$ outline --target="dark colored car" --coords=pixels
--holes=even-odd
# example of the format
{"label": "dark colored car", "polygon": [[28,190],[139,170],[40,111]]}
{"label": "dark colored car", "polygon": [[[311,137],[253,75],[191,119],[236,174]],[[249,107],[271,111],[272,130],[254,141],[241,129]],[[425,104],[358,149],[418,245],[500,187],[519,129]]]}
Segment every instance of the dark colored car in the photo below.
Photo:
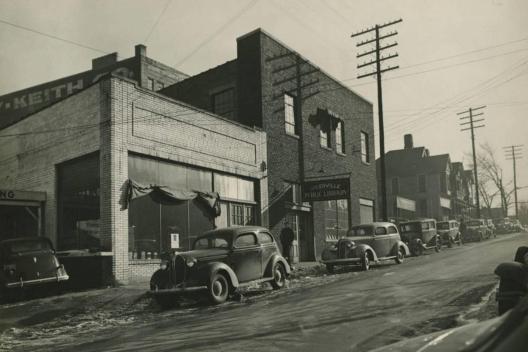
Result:
{"label": "dark colored car", "polygon": [[502,316],[480,322],[472,323],[451,329],[438,331],[431,334],[416,337],[408,339],[386,346],[376,349],[372,352],[464,352],[526,352],[528,344],[528,296],[513,309]]}
{"label": "dark colored car", "polygon": [[377,263],[384,260],[394,260],[400,265],[403,261],[405,256],[410,255],[408,247],[402,242],[397,228],[393,223],[387,222],[374,222],[376,223],[353,226],[348,232],[346,237],[339,240],[323,251],[321,261],[326,267],[329,272],[333,272],[335,266],[350,265],[360,265],[363,270],[368,270],[371,263]]}
{"label": "dark colored car", "polygon": [[436,219],[420,219],[402,223],[401,223],[399,228],[402,240],[404,242],[408,245],[412,254],[416,256],[422,255],[424,250],[433,249],[437,252],[439,252],[441,248],[441,239],[437,232],[436,223]]}
{"label": "dark colored car", "polygon": [[510,218],[496,218],[498,219],[493,219],[493,223],[494,223],[496,229],[496,233],[502,234],[511,233],[513,232],[513,225],[509,219]]}
{"label": "dark colored car", "polygon": [[450,248],[452,247],[454,243],[461,245],[462,243],[461,232],[460,234],[459,223],[455,220],[451,220],[447,221],[437,222],[437,231],[440,236],[442,244]]}
{"label": "dark colored car", "polygon": [[255,226],[241,226],[224,228],[212,230],[197,238],[190,251],[175,253],[162,257],[161,268],[152,275],[150,282],[150,293],[161,306],[169,307],[177,303],[179,296],[190,293],[205,292],[212,304],[221,304],[240,287],[257,282],[269,282],[275,290],[284,287],[286,278],[290,273],[290,267],[288,263],[281,255],[276,242],[268,230],[264,228]]}
{"label": "dark colored car", "polygon": [[9,239],[0,242],[0,263],[1,267],[0,276],[0,298],[11,295],[14,289],[30,287],[61,282],[70,279],[64,268],[59,262],[55,255],[55,251],[50,240],[43,237],[24,237],[26,238]]}
{"label": "dark colored car", "polygon": [[463,240],[464,242],[475,241],[481,241],[491,236],[487,225],[484,219],[474,219],[468,220],[465,224],[465,229],[462,233]]}

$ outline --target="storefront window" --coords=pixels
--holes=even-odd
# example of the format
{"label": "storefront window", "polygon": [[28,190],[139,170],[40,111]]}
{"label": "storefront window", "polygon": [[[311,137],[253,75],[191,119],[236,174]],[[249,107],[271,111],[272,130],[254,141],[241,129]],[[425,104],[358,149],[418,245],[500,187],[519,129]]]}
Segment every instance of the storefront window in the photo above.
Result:
{"label": "storefront window", "polygon": [[338,200],[330,200],[324,202],[325,206],[325,226],[326,236],[334,237],[338,238],[342,236],[345,236],[349,226],[348,217],[348,203],[346,199],[342,199]]}
{"label": "storefront window", "polygon": [[[99,154],[95,153],[90,155],[66,162],[58,166],[58,249],[62,250],[77,249],[83,249],[102,250],[101,245],[99,228],[100,224],[100,187],[99,164]],[[104,248],[104,250],[110,250],[110,248]]]}

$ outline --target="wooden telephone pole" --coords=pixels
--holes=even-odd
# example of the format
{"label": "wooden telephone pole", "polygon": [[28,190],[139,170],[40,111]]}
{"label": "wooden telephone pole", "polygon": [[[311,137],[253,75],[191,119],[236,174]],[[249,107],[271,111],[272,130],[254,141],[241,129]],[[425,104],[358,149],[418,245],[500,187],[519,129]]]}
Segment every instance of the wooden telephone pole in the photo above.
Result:
{"label": "wooden telephone pole", "polygon": [[383,107],[382,86],[382,73],[399,68],[399,66],[392,66],[382,69],[381,64],[384,61],[397,57],[397,53],[382,56],[384,50],[397,46],[397,42],[382,46],[382,41],[387,38],[397,35],[396,31],[384,35],[380,35],[380,29],[402,22],[402,18],[385,24],[375,26],[351,35],[351,37],[355,37],[369,33],[374,32],[375,37],[356,44],[357,47],[369,44],[374,44],[375,48],[369,51],[357,55],[358,58],[374,54],[376,56],[371,61],[362,63],[357,66],[358,69],[375,64],[375,71],[357,76],[358,79],[375,75],[377,79],[378,107],[379,134],[380,144],[380,156],[381,200],[381,216],[382,220],[387,221],[387,204],[386,181],[385,156],[384,133]]}
{"label": "wooden telephone pole", "polygon": [[484,119],[480,119],[474,120],[473,118],[485,114],[481,112],[474,114],[474,111],[482,109],[487,106],[483,106],[475,108],[470,108],[466,111],[461,112],[456,115],[470,114],[469,115],[460,117],[460,121],[461,120],[469,119],[469,121],[460,123],[461,126],[470,125],[469,127],[461,129],[461,131],[471,130],[472,151],[473,157],[473,165],[475,181],[476,204],[477,214],[476,212],[477,218],[481,217],[480,209],[479,188],[478,177],[476,156],[475,147],[475,141],[474,130],[478,128],[485,127],[485,125],[479,125],[475,126],[474,124],[478,122],[484,121]]}

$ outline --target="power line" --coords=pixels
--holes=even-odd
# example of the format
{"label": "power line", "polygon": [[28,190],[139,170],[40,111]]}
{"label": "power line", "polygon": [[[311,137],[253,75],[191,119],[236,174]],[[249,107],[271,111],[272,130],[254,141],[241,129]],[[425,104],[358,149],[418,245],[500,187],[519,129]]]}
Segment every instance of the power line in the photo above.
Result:
{"label": "power line", "polygon": [[256,5],[259,0],[253,0],[249,3],[238,12],[234,16],[230,18],[221,26],[210,35],[206,38],[194,49],[188,54],[177,62],[175,65],[177,68],[195,54],[217,36],[230,25],[240,17],[246,12]]}
{"label": "power line", "polygon": [[165,13],[169,6],[172,0],[167,0],[165,5],[163,9],[160,13],[151,29],[148,34],[145,40],[145,44],[147,43],[154,30],[157,26],[164,13]]}
{"label": "power line", "polygon": [[0,23],[1,23],[20,29],[37,34],[53,39],[74,45],[80,47],[91,50],[99,52],[105,54],[109,54],[109,52],[93,47],[77,42],[67,39],[63,38],[37,30],[6,21],[7,20],[0,19]]}

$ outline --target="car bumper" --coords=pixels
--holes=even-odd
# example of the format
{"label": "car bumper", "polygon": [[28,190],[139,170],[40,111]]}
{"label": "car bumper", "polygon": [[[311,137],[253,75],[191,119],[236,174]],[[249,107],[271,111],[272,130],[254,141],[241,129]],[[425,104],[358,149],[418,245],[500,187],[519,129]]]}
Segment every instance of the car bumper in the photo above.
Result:
{"label": "car bumper", "polygon": [[174,294],[181,294],[194,292],[199,291],[207,290],[207,286],[178,286],[180,287],[176,287],[167,289],[152,289],[146,293],[149,295],[153,295],[153,296],[157,295]]}
{"label": "car bumper", "polygon": [[337,259],[321,260],[320,262],[323,264],[328,265],[326,264],[338,265],[355,264],[359,264],[360,262],[360,258],[346,258],[342,259]]}
{"label": "car bumper", "polygon": [[69,279],[69,275],[59,275],[55,277],[53,277],[30,280],[21,280],[14,282],[10,282],[6,284],[7,289],[8,288],[19,288],[29,286],[34,286],[42,284],[58,282],[65,281]]}

